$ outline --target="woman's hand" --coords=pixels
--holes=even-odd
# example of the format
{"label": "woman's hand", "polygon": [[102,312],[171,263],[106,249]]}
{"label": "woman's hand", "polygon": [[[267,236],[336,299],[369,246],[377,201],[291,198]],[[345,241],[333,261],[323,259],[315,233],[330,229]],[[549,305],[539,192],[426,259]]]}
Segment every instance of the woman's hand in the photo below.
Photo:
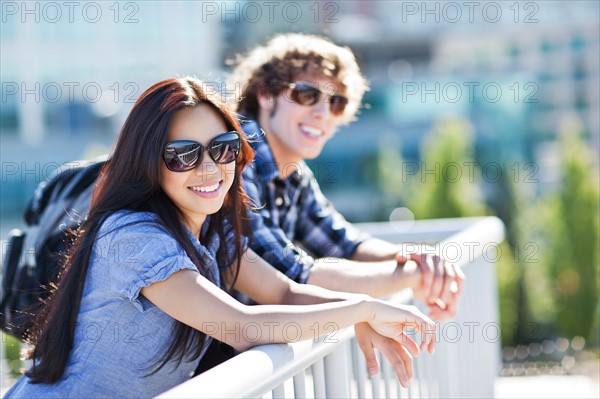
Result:
{"label": "woman's hand", "polygon": [[404,345],[393,339],[383,336],[378,333],[367,323],[362,322],[355,325],[355,333],[358,344],[362,352],[365,357],[368,369],[370,375],[376,375],[379,370],[379,363],[376,355],[374,349],[377,348],[392,366],[402,386],[406,388],[413,374],[412,357],[418,355],[419,349],[414,341],[407,341]]}
{"label": "woman's hand", "polygon": [[419,331],[422,336],[420,350],[427,350],[433,355],[436,341],[436,327],[433,321],[426,316],[414,306],[406,305],[397,305],[382,301],[376,300],[372,317],[368,322],[373,329],[379,334],[385,337],[391,338],[400,344],[408,348],[417,346],[413,339],[408,336],[406,330],[415,331]]}

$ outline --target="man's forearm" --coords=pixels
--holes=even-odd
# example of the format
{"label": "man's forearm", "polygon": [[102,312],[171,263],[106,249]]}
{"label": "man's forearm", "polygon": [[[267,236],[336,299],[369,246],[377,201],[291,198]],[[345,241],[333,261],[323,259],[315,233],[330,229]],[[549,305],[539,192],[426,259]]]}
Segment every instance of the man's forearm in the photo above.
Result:
{"label": "man's forearm", "polygon": [[337,258],[323,258],[316,261],[309,275],[308,283],[332,290],[366,294],[377,297],[385,296],[406,288],[414,288],[420,281],[420,276],[416,268],[399,268],[394,260],[390,260],[383,262],[360,262]]}
{"label": "man's forearm", "polygon": [[351,259],[360,262],[379,262],[383,261],[394,260],[396,255],[403,248],[399,245],[390,243],[386,241],[375,238],[370,238],[359,245]]}

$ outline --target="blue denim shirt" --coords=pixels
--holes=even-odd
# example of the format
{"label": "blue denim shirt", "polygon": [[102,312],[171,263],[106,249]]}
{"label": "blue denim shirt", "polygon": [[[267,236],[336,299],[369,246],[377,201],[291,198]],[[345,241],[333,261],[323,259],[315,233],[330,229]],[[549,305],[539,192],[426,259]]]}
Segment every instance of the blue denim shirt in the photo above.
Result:
{"label": "blue denim shirt", "polygon": [[[173,337],[171,329],[175,320],[154,305],[140,294],[141,288],[166,279],[175,272],[185,269],[197,271],[196,267],[178,243],[159,223],[156,215],[149,213],[120,211],[108,217],[101,227],[93,248],[87,275],[75,332],[74,344],[65,372],[56,384],[31,384],[26,376],[22,376],[6,394],[5,398],[126,397],[153,397],[187,380],[197,367],[199,360],[191,361],[185,358],[177,368],[172,360],[157,372],[149,376],[145,376],[154,364],[164,353]],[[212,282],[219,286],[219,271],[215,259],[220,243],[216,233],[209,234],[206,248],[188,231],[190,239],[199,253],[203,266],[207,267]],[[231,232],[227,236],[228,241],[234,237]],[[204,234],[208,225],[208,218],[204,225]],[[208,337],[205,350],[212,338]]]}

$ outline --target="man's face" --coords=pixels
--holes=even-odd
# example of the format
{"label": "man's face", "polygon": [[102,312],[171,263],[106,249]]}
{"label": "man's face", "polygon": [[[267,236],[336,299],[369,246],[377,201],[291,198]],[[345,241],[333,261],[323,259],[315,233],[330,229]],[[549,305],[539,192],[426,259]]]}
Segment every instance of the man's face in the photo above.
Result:
{"label": "man's face", "polygon": [[333,114],[331,108],[331,95],[344,95],[344,88],[339,81],[330,78],[301,75],[294,79],[293,84],[307,84],[321,89],[324,93],[314,105],[301,105],[292,99],[292,88],[287,88],[274,99],[260,98],[259,123],[267,134],[267,139],[276,160],[280,168],[284,168],[291,163],[297,163],[304,159],[313,159],[319,155],[328,139],[332,137],[342,120],[341,115]]}

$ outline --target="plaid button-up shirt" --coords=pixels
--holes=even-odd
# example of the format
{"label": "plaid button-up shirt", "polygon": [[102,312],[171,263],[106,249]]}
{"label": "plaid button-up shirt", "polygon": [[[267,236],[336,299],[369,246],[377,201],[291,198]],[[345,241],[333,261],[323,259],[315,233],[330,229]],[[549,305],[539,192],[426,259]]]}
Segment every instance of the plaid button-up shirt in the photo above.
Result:
{"label": "plaid button-up shirt", "polygon": [[330,201],[323,195],[312,172],[304,162],[288,166],[297,168],[288,178],[282,179],[270,148],[261,129],[255,121],[244,121],[242,126],[255,152],[254,162],[246,167],[243,175],[246,192],[251,199],[254,210],[250,212],[252,231],[250,246],[257,254],[290,278],[298,282],[305,283],[316,258],[328,257],[351,258],[359,244],[369,237],[346,221],[343,216],[336,211]]}

